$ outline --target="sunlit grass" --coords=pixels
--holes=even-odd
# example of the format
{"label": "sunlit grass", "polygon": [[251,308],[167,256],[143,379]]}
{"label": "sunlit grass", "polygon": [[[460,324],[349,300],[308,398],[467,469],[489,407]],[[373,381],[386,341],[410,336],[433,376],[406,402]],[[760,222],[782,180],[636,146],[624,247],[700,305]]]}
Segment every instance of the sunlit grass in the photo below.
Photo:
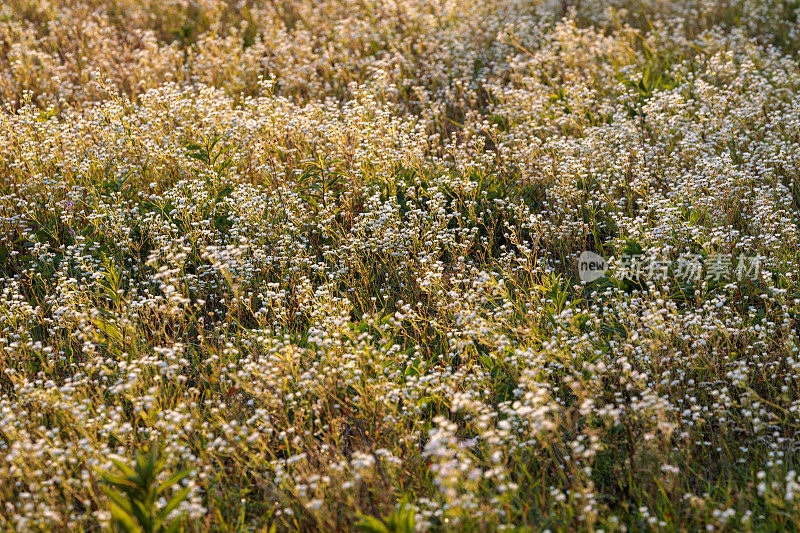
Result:
{"label": "sunlit grass", "polygon": [[[529,2],[188,2],[15,0],[0,8],[0,449],[0,530],[245,531],[253,530],[472,531],[791,530],[799,527],[795,454],[800,412],[800,177],[800,112],[796,8],[785,2]],[[698,278],[682,277],[675,266],[662,278],[621,275],[619,267],[632,256],[676,262],[691,255],[707,268]],[[613,270],[597,281],[582,283],[577,258],[585,250],[609,259]],[[736,276],[739,257],[764,257],[759,270]],[[731,254],[729,269],[714,280],[707,271],[722,254]]]}

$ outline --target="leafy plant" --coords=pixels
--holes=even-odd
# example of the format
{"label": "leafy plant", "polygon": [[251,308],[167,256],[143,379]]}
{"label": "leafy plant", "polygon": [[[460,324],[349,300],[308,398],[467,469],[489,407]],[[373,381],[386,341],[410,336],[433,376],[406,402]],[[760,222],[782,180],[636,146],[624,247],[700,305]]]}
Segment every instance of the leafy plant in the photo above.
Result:
{"label": "leafy plant", "polygon": [[102,488],[109,499],[109,504],[114,530],[129,533],[168,533],[182,530],[182,517],[170,520],[169,516],[186,498],[191,490],[188,486],[174,493],[163,508],[158,509],[156,505],[157,500],[165,495],[167,490],[178,483],[189,474],[190,470],[185,470],[174,475],[160,485],[157,480],[164,468],[165,462],[158,447],[153,445],[148,452],[139,452],[132,467],[120,461],[112,459],[119,473],[101,473],[105,484]]}
{"label": "leafy plant", "polygon": [[232,156],[228,155],[233,147],[217,147],[221,138],[218,134],[208,138],[204,138],[202,143],[189,143],[186,147],[188,151],[187,155],[210,166],[218,175],[222,175],[230,166],[232,162]]}
{"label": "leafy plant", "polygon": [[319,156],[314,159],[309,160],[305,162],[304,169],[298,180],[298,184],[302,187],[300,195],[307,202],[313,206],[315,210],[327,207],[327,197],[329,192],[333,191],[338,192],[334,187],[343,177],[342,173],[333,169],[342,162],[338,160],[329,160],[323,156]]}
{"label": "leafy plant", "polygon": [[357,530],[367,533],[413,533],[415,530],[415,516],[414,507],[408,504],[408,500],[405,498],[401,500],[396,509],[387,516],[381,519],[368,516],[361,516],[361,519],[355,526]]}

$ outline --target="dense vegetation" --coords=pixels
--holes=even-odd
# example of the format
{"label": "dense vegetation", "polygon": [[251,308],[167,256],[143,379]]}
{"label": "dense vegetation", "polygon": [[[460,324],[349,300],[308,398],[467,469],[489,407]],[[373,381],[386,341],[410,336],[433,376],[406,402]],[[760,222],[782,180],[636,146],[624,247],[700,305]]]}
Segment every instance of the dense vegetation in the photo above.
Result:
{"label": "dense vegetation", "polygon": [[[800,484],[794,455],[800,445],[800,3],[772,0],[539,0],[227,0],[9,0],[0,14],[0,530],[310,530],[425,531],[522,530],[778,530],[800,528]],[[589,283],[579,280],[578,256],[586,250],[611,260],[609,274]],[[632,258],[664,261],[663,275],[620,270]],[[703,270],[687,277],[679,266],[690,253]],[[744,258],[764,258],[759,269],[736,270]]]}

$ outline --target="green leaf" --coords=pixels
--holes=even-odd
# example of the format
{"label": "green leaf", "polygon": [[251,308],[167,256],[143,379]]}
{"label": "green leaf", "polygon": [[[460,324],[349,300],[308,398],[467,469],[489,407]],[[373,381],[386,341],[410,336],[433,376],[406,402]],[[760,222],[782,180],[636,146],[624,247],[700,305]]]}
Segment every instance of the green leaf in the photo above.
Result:
{"label": "green leaf", "polygon": [[151,533],[153,530],[153,522],[152,517],[145,508],[142,502],[138,501],[131,501],[131,514],[136,518],[141,529],[147,533]]}
{"label": "green leaf", "polygon": [[161,510],[161,514],[165,519],[168,514],[180,505],[187,497],[191,490],[191,487],[185,487],[174,495],[168,502],[166,506]]}
{"label": "green leaf", "polygon": [[175,521],[168,525],[169,526],[159,528],[159,531],[163,533],[175,533],[181,529],[181,522],[177,520],[175,520]]}
{"label": "green leaf", "polygon": [[120,529],[127,533],[139,533],[141,530],[126,512],[115,505],[111,504],[110,509],[113,523]]}
{"label": "green leaf", "polygon": [[156,494],[159,495],[163,493],[167,489],[180,481],[190,474],[191,470],[188,469],[183,471],[176,474],[160,485],[156,490]]}
{"label": "green leaf", "polygon": [[130,513],[131,507],[129,502],[120,494],[109,487],[100,487],[107,496],[114,504],[127,513]]}
{"label": "green leaf", "polygon": [[228,185],[226,185],[226,186],[219,190],[216,196],[216,201],[218,202],[223,199],[230,195],[233,191],[234,190],[232,186]]}
{"label": "green leaf", "polygon": [[355,524],[355,529],[365,533],[391,533],[384,522],[376,518],[368,516],[362,516],[360,521]]}
{"label": "green leaf", "polygon": [[126,464],[116,459],[111,458],[111,461],[122,473],[126,475],[129,481],[136,477],[136,472]]}

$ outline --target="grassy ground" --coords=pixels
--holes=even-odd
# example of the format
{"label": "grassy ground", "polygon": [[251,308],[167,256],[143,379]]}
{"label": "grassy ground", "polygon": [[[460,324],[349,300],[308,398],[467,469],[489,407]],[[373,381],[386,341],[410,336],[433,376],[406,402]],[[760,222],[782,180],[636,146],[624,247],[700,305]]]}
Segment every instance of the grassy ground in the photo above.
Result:
{"label": "grassy ground", "polygon": [[[540,1],[283,1],[11,0],[0,8],[0,492],[0,530],[244,531],[265,530],[465,531],[794,530],[800,527],[800,488],[794,454],[800,445],[800,84],[798,2]],[[578,256],[586,250],[611,260],[608,275],[590,283],[580,281]],[[625,275],[622,264],[666,261],[662,275]],[[738,270],[740,259],[762,257],[758,269]],[[702,269],[690,277],[681,264],[688,257]]]}

